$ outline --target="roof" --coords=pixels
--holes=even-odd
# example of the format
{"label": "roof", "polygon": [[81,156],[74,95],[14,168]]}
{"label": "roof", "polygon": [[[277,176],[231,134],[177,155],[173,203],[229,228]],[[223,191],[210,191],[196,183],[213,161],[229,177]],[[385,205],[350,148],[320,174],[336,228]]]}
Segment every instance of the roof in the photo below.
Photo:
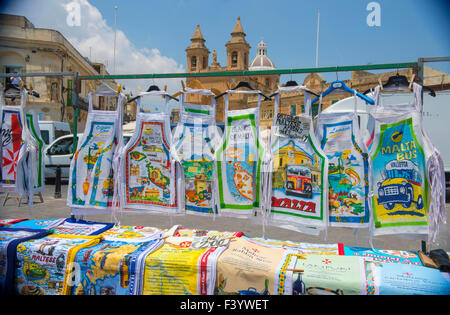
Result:
{"label": "roof", "polygon": [[254,59],[250,64],[249,66],[249,70],[271,70],[276,69],[275,65],[267,56],[267,47],[265,43],[261,40],[257,47],[257,55]]}

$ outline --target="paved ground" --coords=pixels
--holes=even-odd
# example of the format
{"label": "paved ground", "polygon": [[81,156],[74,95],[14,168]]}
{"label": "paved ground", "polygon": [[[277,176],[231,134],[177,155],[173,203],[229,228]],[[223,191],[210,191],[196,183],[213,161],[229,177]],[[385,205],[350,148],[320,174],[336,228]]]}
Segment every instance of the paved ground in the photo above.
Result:
{"label": "paved ground", "polygon": [[[240,231],[250,236],[263,237],[262,226],[251,224],[246,220],[221,217],[212,218],[190,215],[171,218],[167,216],[140,214],[123,214],[119,222],[124,225],[135,225],[167,228],[175,224],[180,224],[188,228],[229,231]],[[18,202],[15,198],[6,200],[8,201],[3,207],[4,194],[0,195],[0,219],[19,218],[40,219],[70,217],[70,210],[66,205],[67,184],[62,186],[62,199],[54,199],[54,185],[47,185],[43,195],[45,203],[39,203],[39,198],[35,195],[34,206],[31,210],[25,205],[18,206]],[[274,239],[323,244],[340,242],[349,246],[369,247],[368,238],[368,231],[360,231],[358,239],[356,244],[353,229],[337,228],[328,228],[328,239],[324,241],[323,236],[311,236],[288,230],[272,227],[266,227],[265,237]],[[421,242],[402,239],[395,236],[374,236],[373,244],[375,248],[384,249],[417,251],[421,248]],[[450,253],[450,229],[445,225],[442,226],[438,244],[431,245],[428,249],[441,248]],[[85,216],[86,220],[102,222],[113,222],[110,215]],[[446,205],[447,222],[450,222],[450,204]]]}

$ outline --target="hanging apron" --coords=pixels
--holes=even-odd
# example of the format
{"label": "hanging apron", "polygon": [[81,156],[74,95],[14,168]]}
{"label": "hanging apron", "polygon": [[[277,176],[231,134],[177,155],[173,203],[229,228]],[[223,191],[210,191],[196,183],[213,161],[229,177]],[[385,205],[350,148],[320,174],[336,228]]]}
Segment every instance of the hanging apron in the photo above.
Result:
{"label": "hanging apron", "polygon": [[28,176],[27,163],[29,144],[29,136],[25,121],[24,109],[26,105],[26,99],[27,93],[24,88],[21,92],[20,105],[16,106],[8,106],[4,104],[3,93],[0,97],[0,129],[1,133],[0,152],[1,165],[0,172],[0,192],[11,193],[18,193],[21,198],[25,197],[28,193],[28,187],[30,180]]}
{"label": "hanging apron", "polygon": [[[120,173],[118,177],[118,184],[122,211],[129,212],[152,212],[166,214],[176,214],[180,208],[180,197],[178,193],[177,169],[170,151],[172,144],[172,136],[170,126],[170,113],[168,105],[168,94],[163,91],[141,92],[137,101],[136,128],[132,136],[120,154]],[[142,97],[147,95],[165,98],[164,108],[162,112],[154,113],[144,112],[141,105]]]}
{"label": "hanging apron", "polygon": [[380,101],[380,87],[375,88],[375,107],[371,113],[374,123],[374,135],[372,147],[370,152],[373,174],[373,214],[374,218],[373,235],[394,234],[412,239],[416,238],[427,239],[431,242],[436,240],[439,223],[445,220],[445,182],[443,182],[443,166],[439,153],[433,145],[423,129],[422,120],[422,86],[413,83],[414,103],[410,104],[382,105]]}
{"label": "hanging apron", "polygon": [[[225,140],[221,147],[217,150],[216,158],[218,179],[218,205],[220,209],[220,214],[230,216],[248,218],[252,217],[261,205],[261,166],[264,153],[263,143],[259,137],[259,115],[261,100],[261,96],[259,91],[242,91],[228,90],[225,96]],[[245,94],[258,94],[258,100],[257,107],[248,109],[238,110],[229,110],[229,95],[232,93]]]}
{"label": "hanging apron", "polygon": [[[270,145],[271,149],[269,176],[269,186],[266,203],[270,211],[269,224],[308,234],[318,235],[321,231],[326,229],[328,218],[328,186],[327,182],[328,170],[328,159],[322,150],[315,136],[311,113],[311,95],[305,87],[301,86],[281,87],[275,96],[274,109],[274,119],[272,124]],[[294,116],[278,113],[281,92],[298,92],[304,90],[305,102],[305,113],[298,116]]]}
{"label": "hanging apron", "polygon": [[316,136],[321,145],[321,149],[325,152],[329,161],[328,175],[329,195],[329,226],[357,228],[368,228],[371,215],[369,199],[370,186],[369,169],[369,156],[368,151],[361,137],[358,120],[358,116],[356,112],[357,97],[355,94],[354,99],[354,112],[330,113],[319,112],[318,120],[316,128]]}
{"label": "hanging apron", "polygon": [[[114,175],[113,160],[115,155],[122,142],[122,124],[123,106],[126,99],[125,94],[119,93],[116,111],[108,111],[94,110],[92,102],[93,93],[89,93],[89,107],[87,120],[84,134],[78,142],[78,147],[72,159],[70,168],[67,200],[67,204],[71,209],[73,215],[82,215],[108,213],[112,211],[114,191]],[[96,93],[99,95],[112,95],[107,93]]]}
{"label": "hanging apron", "polygon": [[[185,210],[187,214],[210,215],[218,214],[215,199],[216,194],[214,180],[216,178],[215,161],[215,153],[218,147],[221,136],[221,131],[216,125],[216,114],[214,93],[208,90],[187,89],[181,96],[182,101],[178,125],[174,131],[174,155],[181,166],[183,170],[182,190],[185,196]],[[203,95],[211,98],[211,105],[204,105],[190,104],[185,102],[185,94],[194,94]]]}
{"label": "hanging apron", "polygon": [[42,138],[39,126],[38,115],[35,110],[30,110],[25,113],[26,119],[28,132],[31,139],[30,143],[34,144],[33,145],[33,150],[30,150],[29,165],[28,169],[33,173],[33,183],[30,183],[33,193],[38,193],[42,191],[45,187],[45,176],[44,171],[45,169],[43,152],[44,146],[44,142]]}

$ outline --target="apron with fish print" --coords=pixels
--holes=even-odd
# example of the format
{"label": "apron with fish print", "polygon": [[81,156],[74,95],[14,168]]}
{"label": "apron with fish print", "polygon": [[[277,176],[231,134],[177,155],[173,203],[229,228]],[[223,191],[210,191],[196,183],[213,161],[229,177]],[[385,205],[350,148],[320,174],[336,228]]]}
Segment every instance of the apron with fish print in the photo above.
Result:
{"label": "apron with fish print", "polygon": [[[114,170],[113,163],[114,157],[123,142],[122,133],[122,126],[123,106],[127,96],[119,92],[117,99],[117,111],[110,111],[94,110],[92,102],[93,100],[93,93],[89,93],[89,107],[85,130],[83,135],[78,142],[78,147],[71,162],[69,177],[69,181],[67,199],[67,204],[71,209],[73,215],[83,215],[109,213],[113,212],[114,182]],[[116,92],[101,92],[97,91],[95,94],[105,96],[117,96]]]}
{"label": "apron with fish print", "polygon": [[356,101],[357,95],[354,96],[355,106],[353,112],[349,112],[329,113],[319,112],[316,130],[316,136],[329,160],[328,176],[329,192],[329,226],[357,228],[368,228],[371,215],[369,199],[370,186],[369,171],[369,156],[368,151],[361,137],[356,109]]}
{"label": "apron with fish print", "polygon": [[[212,179],[216,178],[215,163],[215,153],[218,147],[221,136],[221,131],[216,125],[216,114],[214,93],[208,90],[188,89],[181,96],[182,103],[178,125],[174,131],[174,155],[182,167],[184,177],[183,184],[181,189],[185,196],[185,210],[187,214],[209,215],[213,215],[217,214],[215,185]],[[186,94],[194,94],[201,95],[202,102],[207,103],[207,98],[211,98],[211,105],[204,105],[190,104],[185,102]]]}
{"label": "apron with fish print", "polygon": [[[280,87],[275,96],[274,120],[272,124],[270,146],[270,155],[268,165],[268,186],[265,203],[269,213],[268,224],[312,235],[318,235],[326,229],[328,221],[328,187],[327,183],[328,167],[328,159],[320,147],[314,133],[311,110],[311,95],[304,86],[294,86],[290,87]],[[297,116],[278,113],[280,94],[303,91],[305,99],[305,113]]]}
{"label": "apron with fish print", "polygon": [[[261,100],[261,96],[260,91],[242,91],[228,90],[225,95],[225,140],[216,153],[218,181],[218,196],[219,214],[224,215],[245,218],[250,218],[261,209],[261,166],[264,153],[263,143],[259,137],[259,116]],[[258,100],[256,108],[252,108],[241,110],[229,110],[229,98],[232,93],[247,94],[257,94]]]}
{"label": "apron with fish print", "polygon": [[380,87],[375,88],[375,105],[370,114],[374,122],[374,138],[370,153],[373,173],[373,214],[374,218],[373,235],[393,234],[411,239],[420,239],[435,242],[439,232],[439,224],[445,221],[445,187],[443,165],[439,152],[433,145],[423,128],[422,119],[422,88],[419,84],[413,83],[413,92],[414,100],[413,104],[399,104],[393,105],[381,104]]}
{"label": "apron with fish print", "polygon": [[26,104],[27,92],[24,88],[20,94],[20,104],[16,106],[5,105],[3,95],[0,95],[0,128],[1,132],[0,153],[1,164],[0,173],[0,192],[11,193],[16,193],[22,198],[26,197],[29,192],[28,188],[31,182],[30,173],[28,169],[28,157],[30,148],[34,143],[30,137],[26,123],[24,111]]}
{"label": "apron with fish print", "polygon": [[[179,180],[178,171],[170,149],[172,145],[172,136],[170,126],[169,97],[167,93],[163,91],[140,92],[137,102],[137,109],[136,128],[131,138],[121,151],[119,157],[119,167],[120,171],[116,181],[120,197],[121,210],[127,212],[151,212],[163,214],[177,214],[180,210],[180,196],[178,192]],[[144,96],[164,97],[163,111],[150,113],[143,110],[142,100]]]}

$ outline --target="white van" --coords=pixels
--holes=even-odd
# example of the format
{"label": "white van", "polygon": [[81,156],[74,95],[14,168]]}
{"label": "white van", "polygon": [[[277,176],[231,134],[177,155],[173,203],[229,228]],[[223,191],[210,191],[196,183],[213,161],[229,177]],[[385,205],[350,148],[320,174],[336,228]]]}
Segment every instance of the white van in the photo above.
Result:
{"label": "white van", "polygon": [[39,127],[41,132],[41,136],[44,142],[45,143],[44,148],[46,147],[56,139],[62,136],[66,135],[71,134],[70,126],[69,123],[65,122],[49,121],[41,121],[40,119],[39,123]]}

